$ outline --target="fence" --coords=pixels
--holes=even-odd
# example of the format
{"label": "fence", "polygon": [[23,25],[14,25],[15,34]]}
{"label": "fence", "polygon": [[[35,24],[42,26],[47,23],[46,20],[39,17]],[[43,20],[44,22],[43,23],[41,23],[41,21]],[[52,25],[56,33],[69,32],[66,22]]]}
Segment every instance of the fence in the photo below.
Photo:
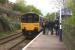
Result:
{"label": "fence", "polygon": [[68,50],[75,50],[75,25],[71,24],[63,24],[64,28],[63,26],[63,40],[66,45]]}

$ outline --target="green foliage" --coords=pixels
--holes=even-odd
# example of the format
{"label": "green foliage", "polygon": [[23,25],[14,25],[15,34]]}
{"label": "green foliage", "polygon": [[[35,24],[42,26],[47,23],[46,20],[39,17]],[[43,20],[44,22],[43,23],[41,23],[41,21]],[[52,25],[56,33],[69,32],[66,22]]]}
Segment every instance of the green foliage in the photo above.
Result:
{"label": "green foliage", "polygon": [[75,24],[75,1],[71,0],[69,0],[67,1],[65,6],[71,9],[72,9],[72,15],[69,19],[68,17],[68,23],[71,24]]}
{"label": "green foliage", "polygon": [[[20,21],[16,20],[17,18],[12,17],[14,18],[7,18],[2,16],[1,18],[0,16],[0,27],[2,27],[3,31],[12,31],[12,32],[16,30],[20,29]],[[8,20],[9,19],[11,20]]]}
{"label": "green foliage", "polygon": [[68,0],[68,3],[67,1],[65,6],[71,9],[72,9],[72,16],[66,18],[63,23],[64,28],[63,29],[63,39],[68,49],[69,50],[75,50],[75,46],[74,48],[75,44],[75,2],[74,4],[73,0]]}
{"label": "green foliage", "polygon": [[27,6],[23,3],[26,3],[22,1],[17,3],[16,3],[14,7],[13,6],[13,10],[23,12],[21,13],[25,12],[25,6]]}
{"label": "green foliage", "polygon": [[40,15],[42,15],[41,11],[32,5],[22,6],[20,4],[16,4],[13,8],[13,10],[19,11],[24,13],[29,12],[34,12]]}
{"label": "green foliage", "polygon": [[25,8],[25,12],[31,12],[38,13],[36,14],[42,15],[41,11],[32,5],[27,5]]}
{"label": "green foliage", "polygon": [[[5,37],[13,33],[14,32],[18,32],[15,30],[20,30],[20,22],[16,19],[18,18],[12,17],[5,17],[1,16],[0,19],[0,38]],[[11,20],[8,20],[9,19]]]}
{"label": "green foliage", "polygon": [[74,9],[75,7],[75,2],[72,1],[74,0],[67,0],[67,1],[64,6],[69,8]]}
{"label": "green foliage", "polygon": [[4,30],[5,31],[10,31],[11,30],[9,24],[8,20],[6,19],[2,16],[1,18],[0,16],[0,23]]}
{"label": "green foliage", "polygon": [[19,30],[20,28],[20,23],[18,23],[15,21],[16,22],[11,22],[10,25],[12,31]]}
{"label": "green foliage", "polygon": [[22,2],[18,3],[17,2],[13,8],[13,10],[19,11],[23,13],[32,12],[36,13],[40,15],[42,15],[41,11],[32,5],[28,5],[24,4],[23,0]]}
{"label": "green foliage", "polygon": [[49,14],[51,13],[47,13],[47,15],[45,17],[51,21],[53,21],[55,17],[55,14],[53,13]]}
{"label": "green foliage", "polygon": [[7,36],[11,34],[10,32],[0,32],[0,38]]}
{"label": "green foliage", "polygon": [[19,15],[18,17],[10,16],[11,17],[6,17],[9,22],[9,24],[11,28],[12,32],[13,31],[20,29],[20,24]]}
{"label": "green foliage", "polygon": [[75,46],[74,48],[75,44],[74,41],[75,43],[75,25],[71,24],[66,24],[64,23],[63,36],[63,42],[64,40],[66,47],[67,45],[68,50],[75,50]]}
{"label": "green foliage", "polygon": [[15,4],[15,7],[14,5],[13,10],[23,12],[25,11],[25,6],[23,6],[19,4]]}
{"label": "green foliage", "polygon": [[5,3],[9,0],[0,0],[0,3],[4,4]]}
{"label": "green foliage", "polygon": [[0,32],[0,39],[6,37],[7,37],[12,34],[21,32],[21,30],[16,30],[12,32]]}

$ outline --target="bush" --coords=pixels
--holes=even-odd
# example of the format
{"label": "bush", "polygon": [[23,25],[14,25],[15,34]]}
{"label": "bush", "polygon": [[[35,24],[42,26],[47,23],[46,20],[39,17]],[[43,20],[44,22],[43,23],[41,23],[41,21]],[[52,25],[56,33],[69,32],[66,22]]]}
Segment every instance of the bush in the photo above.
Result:
{"label": "bush", "polygon": [[5,3],[9,0],[0,0],[0,3],[4,4]]}
{"label": "bush", "polygon": [[5,31],[11,31],[11,28],[10,28],[8,20],[3,17],[0,17],[0,23],[2,27],[4,30]]}
{"label": "bush", "polygon": [[[73,21],[70,20],[74,18],[72,17],[71,16],[68,20],[64,20],[67,21],[63,23],[64,28],[63,29],[63,40],[66,45],[68,49],[69,50],[75,50],[75,26],[74,22],[75,20],[71,20]],[[65,24],[66,23],[68,24]]]}

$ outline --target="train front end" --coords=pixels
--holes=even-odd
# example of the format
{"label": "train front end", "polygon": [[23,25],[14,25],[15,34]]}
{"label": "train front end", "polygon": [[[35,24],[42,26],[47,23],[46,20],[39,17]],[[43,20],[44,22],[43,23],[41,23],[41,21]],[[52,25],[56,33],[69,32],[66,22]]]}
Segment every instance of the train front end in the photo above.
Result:
{"label": "train front end", "polygon": [[30,38],[35,37],[38,33],[40,29],[40,25],[39,21],[40,23],[39,17],[40,16],[34,13],[26,13],[28,14],[24,14],[21,18],[21,26],[22,32],[26,37]]}

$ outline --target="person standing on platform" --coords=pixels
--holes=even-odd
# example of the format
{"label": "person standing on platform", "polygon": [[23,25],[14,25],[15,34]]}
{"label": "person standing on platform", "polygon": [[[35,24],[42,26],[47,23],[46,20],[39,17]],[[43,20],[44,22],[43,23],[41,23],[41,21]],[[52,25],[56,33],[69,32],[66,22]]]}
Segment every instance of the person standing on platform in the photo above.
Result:
{"label": "person standing on platform", "polygon": [[58,33],[59,29],[59,20],[57,18],[55,21],[55,27],[56,35],[59,35],[59,31]]}
{"label": "person standing on platform", "polygon": [[43,31],[43,35],[45,35],[45,21],[43,21],[42,25]]}
{"label": "person standing on platform", "polygon": [[47,20],[45,23],[45,29],[47,36],[49,32],[49,22]]}
{"label": "person standing on platform", "polygon": [[56,24],[52,21],[50,21],[49,24],[49,30],[51,31],[51,35],[53,35],[54,24]]}

